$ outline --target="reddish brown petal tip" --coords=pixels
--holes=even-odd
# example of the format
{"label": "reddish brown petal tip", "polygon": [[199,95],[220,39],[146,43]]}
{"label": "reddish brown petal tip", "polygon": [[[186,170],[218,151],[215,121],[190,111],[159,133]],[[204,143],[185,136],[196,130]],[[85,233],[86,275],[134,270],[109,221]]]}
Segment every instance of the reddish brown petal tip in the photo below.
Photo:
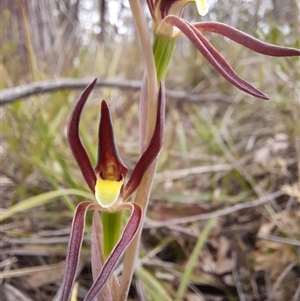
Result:
{"label": "reddish brown petal tip", "polygon": [[215,33],[220,34],[252,50],[259,53],[270,56],[278,57],[299,56],[300,54],[300,50],[295,48],[285,47],[275,45],[263,42],[237,29],[225,24],[218,22],[200,22],[192,25],[202,32],[211,32]]}

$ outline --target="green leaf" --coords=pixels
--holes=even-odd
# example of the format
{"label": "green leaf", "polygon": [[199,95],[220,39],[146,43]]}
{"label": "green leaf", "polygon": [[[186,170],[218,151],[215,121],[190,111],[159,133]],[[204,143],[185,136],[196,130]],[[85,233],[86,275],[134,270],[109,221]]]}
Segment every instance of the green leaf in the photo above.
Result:
{"label": "green leaf", "polygon": [[48,192],[34,196],[24,200],[17,204],[9,208],[2,213],[1,213],[0,217],[0,221],[2,221],[12,216],[17,213],[30,209],[46,204],[53,200],[53,199],[67,195],[74,195],[81,196],[88,199],[94,199],[94,196],[90,193],[86,191],[75,189],[61,189],[49,192]]}

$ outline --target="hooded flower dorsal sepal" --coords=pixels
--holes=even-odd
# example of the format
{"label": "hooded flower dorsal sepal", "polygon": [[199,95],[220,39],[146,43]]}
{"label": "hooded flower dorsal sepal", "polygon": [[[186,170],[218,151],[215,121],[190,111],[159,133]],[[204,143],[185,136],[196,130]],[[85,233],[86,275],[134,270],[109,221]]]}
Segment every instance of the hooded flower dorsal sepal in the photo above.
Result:
{"label": "hooded flower dorsal sepal", "polygon": [[104,208],[111,208],[116,204],[118,200],[122,198],[121,193],[125,178],[128,172],[128,169],[123,162],[119,155],[114,137],[114,133],[109,109],[106,102],[103,99],[101,106],[101,117],[99,125],[98,148],[98,161],[95,170],[96,175],[95,196],[98,203]]}

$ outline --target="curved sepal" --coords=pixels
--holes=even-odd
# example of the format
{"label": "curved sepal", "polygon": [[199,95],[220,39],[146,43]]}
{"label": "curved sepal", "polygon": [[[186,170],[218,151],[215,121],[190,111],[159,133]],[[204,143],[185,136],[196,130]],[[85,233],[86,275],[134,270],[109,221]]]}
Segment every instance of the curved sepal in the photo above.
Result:
{"label": "curved sepal", "polygon": [[193,27],[193,25],[182,19],[175,16],[166,16],[165,21],[178,28],[194,45],[219,73],[232,84],[241,90],[253,96],[263,99],[269,99],[265,94],[254,87],[249,83],[241,78],[231,67],[228,63],[214,47],[210,43],[202,34],[197,28]]}
{"label": "curved sepal", "polygon": [[194,23],[193,26],[202,32],[211,32],[223,35],[224,36],[239,44],[244,46],[258,53],[270,56],[278,57],[299,56],[300,54],[300,50],[298,49],[287,47],[283,47],[263,42],[237,29],[225,24],[218,22],[201,22],[197,23]]}
{"label": "curved sepal", "polygon": [[95,79],[83,92],[76,103],[71,115],[68,125],[67,136],[70,148],[77,163],[81,171],[84,178],[94,195],[95,190],[96,178],[93,168],[85,150],[81,142],[79,135],[79,123],[82,110],[86,102],[89,95],[93,89],[98,79]]}
{"label": "curved sepal", "polygon": [[152,137],[150,141],[149,145],[138,161],[128,181],[125,185],[124,190],[124,201],[133,193],[140,183],[143,176],[146,171],[150,165],[160,152],[162,146],[164,129],[165,121],[165,102],[164,83],[161,83],[160,88],[158,94],[158,100],[156,121],[155,126]]}
{"label": "curved sepal", "polygon": [[63,281],[62,282],[62,288],[59,300],[64,301],[69,301],[71,294],[73,285],[75,280],[77,268],[79,263],[80,253],[84,234],[86,214],[88,210],[101,210],[100,206],[94,202],[90,201],[86,201],[79,204],[76,208],[73,219],[70,236],[66,259],[66,263]]}
{"label": "curved sepal", "polygon": [[92,286],[85,297],[84,301],[93,301],[102,290],[107,282],[109,278],[113,273],[118,264],[134,237],[141,225],[143,211],[140,205],[133,203],[124,203],[116,208],[117,211],[130,210],[131,212],[130,216],[124,229],[118,242],[107,259],[102,268],[98,276],[94,282]]}

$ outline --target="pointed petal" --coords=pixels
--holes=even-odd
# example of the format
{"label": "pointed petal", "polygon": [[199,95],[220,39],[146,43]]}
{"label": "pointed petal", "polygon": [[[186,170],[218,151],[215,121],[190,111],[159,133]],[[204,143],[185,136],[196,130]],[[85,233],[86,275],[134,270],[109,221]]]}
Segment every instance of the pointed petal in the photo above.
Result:
{"label": "pointed petal", "polygon": [[198,23],[194,23],[193,26],[202,32],[211,32],[220,34],[256,52],[266,55],[278,57],[295,56],[300,56],[300,50],[298,49],[287,47],[283,47],[263,42],[237,29],[225,24],[218,22],[200,22]]}
{"label": "pointed petal", "polygon": [[67,135],[69,144],[76,161],[82,173],[84,178],[92,192],[94,193],[95,189],[96,177],[92,166],[85,150],[82,145],[81,141],[79,137],[79,123],[82,110],[87,99],[92,90],[96,83],[97,79],[95,79],[84,91],[79,98],[72,112],[68,125],[68,131]]}
{"label": "pointed petal", "polygon": [[67,251],[65,271],[63,280],[62,285],[61,296],[59,300],[64,301],[68,301],[70,298],[72,290],[76,275],[76,271],[79,263],[79,259],[82,242],[84,234],[85,224],[85,220],[87,211],[93,209],[101,209],[99,205],[91,201],[86,201],[79,204],[76,208],[73,219],[68,249]]}
{"label": "pointed petal", "polygon": [[116,210],[130,210],[131,214],[120,238],[120,239],[111,253],[104,264],[102,269],[100,273],[85,297],[84,301],[92,301],[102,290],[109,278],[113,273],[117,265],[123,256],[138,230],[141,225],[143,211],[139,204],[133,203],[122,203]]}
{"label": "pointed petal", "polygon": [[186,21],[175,16],[167,16],[165,20],[182,31],[182,32],[195,46],[202,54],[213,66],[220,74],[232,84],[241,90],[247,93],[256,97],[264,99],[269,99],[266,95],[254,87],[249,83],[241,78],[231,67],[227,62],[220,54],[199,31]]}
{"label": "pointed petal", "polygon": [[161,84],[158,95],[158,100],[157,111],[156,122],[153,134],[150,142],[148,147],[142,155],[138,161],[128,181],[125,186],[124,191],[124,200],[126,200],[134,191],[138,186],[144,174],[150,165],[160,152],[162,146],[164,129],[165,119],[165,100],[164,83]]}
{"label": "pointed petal", "polygon": [[101,117],[99,125],[98,153],[98,161],[95,170],[97,174],[106,170],[107,168],[107,164],[113,164],[116,169],[115,171],[125,178],[128,171],[127,167],[125,165],[119,155],[116,145],[114,137],[114,133],[112,123],[110,112],[106,102],[103,99],[101,106]]}

